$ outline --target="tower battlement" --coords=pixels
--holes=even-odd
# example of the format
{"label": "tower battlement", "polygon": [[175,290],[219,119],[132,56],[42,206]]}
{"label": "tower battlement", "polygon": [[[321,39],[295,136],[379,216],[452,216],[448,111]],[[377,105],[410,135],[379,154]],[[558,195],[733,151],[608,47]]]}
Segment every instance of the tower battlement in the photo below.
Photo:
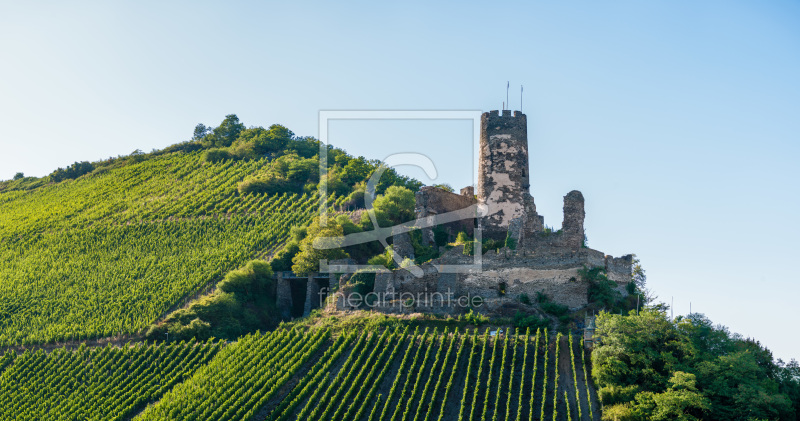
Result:
{"label": "tower battlement", "polygon": [[483,113],[486,114],[490,114],[491,116],[498,117],[504,117],[508,118],[511,117],[516,118],[525,117],[527,116],[520,111],[502,110],[502,114],[501,115],[499,110],[492,110],[487,113]]}

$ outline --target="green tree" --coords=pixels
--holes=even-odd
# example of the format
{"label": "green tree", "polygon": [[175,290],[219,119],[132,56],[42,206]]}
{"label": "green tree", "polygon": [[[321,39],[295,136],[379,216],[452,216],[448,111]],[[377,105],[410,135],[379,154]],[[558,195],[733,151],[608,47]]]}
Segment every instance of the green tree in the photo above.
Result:
{"label": "green tree", "polygon": [[341,180],[347,184],[352,186],[359,182],[367,179],[375,171],[375,166],[370,163],[362,156],[350,160],[344,167],[341,172]]}
{"label": "green tree", "polygon": [[790,399],[778,391],[778,382],[770,378],[765,369],[759,365],[757,351],[752,348],[735,352],[729,355],[720,356],[712,360],[700,362],[697,366],[697,373],[703,390],[711,401],[712,415],[711,419],[723,420],[728,419],[746,419],[750,417],[768,419],[787,419],[793,412]]}
{"label": "green tree", "polygon": [[699,392],[696,386],[696,379],[694,374],[676,371],[669,381],[670,385],[666,391],[661,393],[645,392],[636,395],[636,401],[632,408],[635,418],[642,421],[691,421],[698,420],[710,407],[709,400]]}
{"label": "green tree", "polygon": [[[334,218],[329,218],[325,227],[321,227],[319,221],[317,217],[307,230],[307,236],[300,242],[299,249],[299,253],[292,259],[293,263],[292,270],[297,274],[302,275],[312,272],[319,271],[319,261],[322,259],[331,260],[345,258],[349,257],[341,247],[344,232],[342,226],[338,224]],[[314,244],[318,238],[319,242]]]}
{"label": "green tree", "polygon": [[304,158],[310,158],[320,153],[320,142],[312,137],[308,136],[306,137],[296,137],[286,144],[286,148],[287,152],[293,152]]}
{"label": "green tree", "polygon": [[206,135],[210,133],[212,129],[208,127],[201,123],[201,124],[196,125],[194,129],[193,134],[192,140],[199,141],[204,139]]}
{"label": "green tree", "polygon": [[[596,319],[596,334],[603,339],[601,344],[592,351],[592,375],[599,389],[609,388],[608,393],[615,387],[635,386],[638,391],[646,391],[659,392],[664,391],[673,372],[685,367],[680,363],[692,355],[693,349],[689,339],[676,330],[663,312],[647,309],[638,316],[625,316],[601,312]],[[611,398],[617,394],[609,394]]]}
{"label": "green tree", "polygon": [[246,129],[242,131],[233,146],[233,153],[238,156],[244,158],[258,158],[270,154],[277,153],[283,151],[288,143],[294,135],[290,130],[281,125],[276,124],[271,126],[268,130],[261,127],[255,127]]}
{"label": "green tree", "polygon": [[24,173],[20,172],[18,172],[14,175],[13,179],[15,180],[19,180],[23,178],[24,178]]}
{"label": "green tree", "polygon": [[236,141],[242,131],[245,130],[245,125],[239,121],[239,118],[234,114],[228,114],[218,127],[214,128],[210,133],[208,133],[202,138],[204,143],[209,146],[222,147],[229,147]]}
{"label": "green tree", "polygon": [[[378,196],[373,203],[373,207],[378,224],[382,227],[386,227],[413,220],[415,216],[414,210],[415,204],[415,197],[413,192],[405,187],[395,186],[391,186],[386,190],[385,194]],[[361,219],[369,221],[369,216],[365,213]]]}
{"label": "green tree", "polygon": [[794,388],[789,376],[781,376],[782,368],[774,363],[771,353],[756,342],[732,335],[723,326],[713,326],[710,320],[699,314],[678,318],[673,322],[667,318],[665,312],[649,308],[637,315],[633,313],[627,316],[602,313],[596,319],[599,343],[592,353],[592,374],[599,389],[598,394],[605,407],[603,419],[624,420],[666,420],[671,419],[692,420],[702,418],[707,420],[758,419],[796,419],[789,394]]}

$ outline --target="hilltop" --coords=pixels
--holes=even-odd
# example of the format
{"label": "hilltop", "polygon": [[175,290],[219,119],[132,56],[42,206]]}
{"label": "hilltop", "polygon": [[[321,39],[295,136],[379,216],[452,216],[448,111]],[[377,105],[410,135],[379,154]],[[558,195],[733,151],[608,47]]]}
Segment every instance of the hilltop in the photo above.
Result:
{"label": "hilltop", "polygon": [[[197,127],[194,139],[146,154],[139,152],[98,162],[80,162],[42,178],[21,178],[0,183],[0,346],[31,344],[137,334],[175,308],[212,287],[222,276],[254,259],[267,259],[288,241],[291,227],[307,226],[319,211],[319,141],[297,136],[281,125],[246,128],[231,114],[216,128]],[[329,205],[341,207],[363,194],[363,183],[379,162],[350,156],[343,151],[329,146]],[[392,185],[417,188],[419,184],[390,170],[379,192]],[[263,328],[277,323],[264,314]]]}
{"label": "hilltop", "polygon": [[[503,206],[520,204],[519,215],[504,221],[505,213],[494,211],[487,239],[478,237],[468,223],[429,229],[410,229],[405,236],[393,235],[386,250],[376,241],[327,249],[312,247],[316,239],[356,234],[409,221],[454,209],[451,204],[476,204],[492,194],[455,193],[448,185],[427,186],[387,169],[376,186],[373,214],[363,210],[367,181],[381,163],[326,145],[329,166],[320,178],[319,142],[280,125],[247,128],[232,114],[215,127],[197,126],[191,140],[149,153],[139,152],[95,162],[78,162],[42,178],[26,177],[0,182],[0,345],[7,351],[0,359],[0,419],[291,420],[535,420],[797,419],[800,396],[800,364],[777,361],[759,342],[736,335],[698,314],[671,319],[645,288],[644,270],[633,255],[614,259],[586,246],[583,231],[583,198],[578,191],[565,195],[565,223],[559,232],[545,226],[524,186],[528,172],[516,173],[518,187]],[[395,284],[410,290],[435,290],[436,282],[455,280],[430,269],[442,262],[469,263],[478,253],[492,269],[506,273],[494,280],[459,280],[494,308],[475,305],[448,312],[429,312],[422,303],[404,301],[400,313],[365,302],[346,312],[333,296],[316,309],[294,305],[288,315],[281,296],[298,301],[314,292],[314,276],[332,280],[331,293],[368,294]],[[320,273],[320,260],[378,267],[380,272]],[[422,283],[409,276],[414,265],[426,269]],[[539,268],[526,278],[513,271],[524,265]],[[329,197],[318,197],[320,183],[325,183]],[[328,224],[320,224],[320,209],[327,214]],[[498,168],[520,168],[497,160]]]}

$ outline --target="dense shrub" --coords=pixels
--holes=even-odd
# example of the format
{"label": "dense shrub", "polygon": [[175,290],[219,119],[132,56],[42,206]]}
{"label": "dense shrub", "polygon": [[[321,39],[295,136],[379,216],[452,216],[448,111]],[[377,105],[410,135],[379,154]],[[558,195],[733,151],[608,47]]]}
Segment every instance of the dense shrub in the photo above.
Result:
{"label": "dense shrub", "polygon": [[550,320],[546,318],[542,318],[535,315],[526,315],[521,312],[517,312],[514,317],[513,322],[514,326],[521,329],[526,328],[530,328],[531,330],[540,329],[538,328],[545,329],[550,328],[551,324]]}
{"label": "dense shrub", "polygon": [[160,338],[168,332],[171,336],[181,339],[197,338],[206,339],[212,336],[220,338],[235,338],[248,332],[277,326],[278,317],[275,305],[275,287],[271,265],[265,261],[250,261],[244,268],[229,272],[218,285],[217,291],[193,302],[188,308],[175,311],[164,322],[149,329],[146,336],[150,338]]}
{"label": "dense shrub", "polygon": [[276,253],[270,261],[271,266],[273,271],[276,272],[291,271],[292,261],[293,257],[300,251],[299,242],[292,240],[285,245],[280,251]]}
{"label": "dense shrub", "polygon": [[441,247],[446,246],[449,240],[449,233],[445,229],[440,226],[433,227],[434,239],[435,243],[437,247]]}
{"label": "dense shrub", "polygon": [[358,293],[363,296],[369,293],[374,291],[374,285],[376,274],[375,272],[370,272],[358,271],[352,275],[347,284],[353,286],[353,291]]}
{"label": "dense shrub", "polygon": [[512,250],[515,250],[517,246],[517,240],[511,236],[511,232],[508,232],[507,235],[504,246]]}
{"label": "dense shrub", "polygon": [[397,266],[393,258],[393,250],[390,245],[384,252],[370,258],[367,263],[370,265],[378,265],[386,267],[388,269],[395,269]]}
{"label": "dense shrub", "polygon": [[474,325],[479,326],[488,322],[489,318],[482,314],[473,311],[471,308],[466,314],[459,316],[459,319],[465,321]]}
{"label": "dense shrub", "polygon": [[227,160],[232,159],[230,152],[225,149],[218,148],[214,148],[208,150],[204,153],[203,158],[206,162],[215,163]]}
{"label": "dense shrub", "polygon": [[76,162],[65,169],[59,168],[50,175],[50,179],[55,182],[59,182],[64,180],[77,178],[85,174],[92,172],[95,168],[93,164],[89,162],[84,161],[82,162]]}
{"label": "dense shrub", "polygon": [[608,279],[605,273],[605,269],[602,267],[585,268],[579,270],[579,275],[583,281],[588,283],[588,299],[590,303],[595,303],[602,307],[615,311],[621,309],[621,301],[622,297],[617,288],[616,282]]}
{"label": "dense shrub", "polygon": [[290,192],[296,192],[288,181],[282,178],[274,176],[269,176],[262,178],[253,178],[242,181],[237,187],[240,194],[258,194],[275,195]]}

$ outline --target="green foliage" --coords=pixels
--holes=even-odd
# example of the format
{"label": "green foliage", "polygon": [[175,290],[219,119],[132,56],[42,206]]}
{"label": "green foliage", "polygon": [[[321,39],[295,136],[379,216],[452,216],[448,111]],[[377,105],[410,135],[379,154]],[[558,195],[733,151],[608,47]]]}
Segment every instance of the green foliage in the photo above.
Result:
{"label": "green foliage", "polygon": [[474,255],[474,242],[470,236],[465,232],[461,231],[456,235],[456,240],[452,245],[464,245],[463,255]]}
{"label": "green foliage", "polygon": [[254,260],[250,262],[242,269],[229,272],[223,280],[218,285],[219,290],[226,293],[235,293],[247,296],[272,293],[274,286],[272,279],[273,272],[269,263],[265,261]]}
{"label": "green foliage", "polygon": [[504,246],[512,250],[515,250],[517,246],[517,240],[511,236],[511,232],[508,232],[507,235]]}
{"label": "green foliage", "polygon": [[300,250],[299,240],[291,240],[279,251],[274,255],[270,262],[273,271],[276,272],[291,271],[292,261],[294,257]]}
{"label": "green foliage", "polygon": [[[415,205],[415,197],[413,192],[407,188],[400,186],[390,186],[385,193],[376,197],[373,203],[374,213],[380,227],[387,227],[413,220],[415,217],[414,209]],[[368,221],[368,216],[365,212],[363,218]]]}
{"label": "green foliage", "polygon": [[[376,241],[358,244],[345,247],[344,250],[352,259],[359,261],[365,261],[370,257],[382,250],[381,244]],[[344,235],[348,235],[363,232],[363,228],[359,225],[353,223],[349,216],[345,215],[338,215],[335,222],[342,228]],[[378,265],[382,263],[374,263]]]}
{"label": "green foliage", "polygon": [[354,184],[360,181],[369,179],[376,167],[369,162],[365,157],[359,157],[358,158],[352,159],[343,167],[341,174],[342,181],[348,184]]}
{"label": "green foliage", "polygon": [[411,238],[415,256],[415,263],[420,264],[427,262],[435,258],[439,257],[439,252],[436,246],[423,246],[422,232],[421,230],[415,229],[409,233]]}
{"label": "green foliage", "polygon": [[149,403],[157,400],[172,387],[190,377],[213,358],[223,346],[218,342],[209,341],[204,343],[171,341],[168,345],[164,343],[157,345],[140,344],[117,347],[81,347],[75,350],[60,348],[48,353],[40,351],[24,353],[16,357],[0,377],[0,413],[3,419],[36,420],[61,419],[65,417],[104,420],[123,418],[129,419]]}
{"label": "green foliage", "polygon": [[204,161],[212,163],[217,163],[232,159],[232,155],[225,149],[219,148],[213,148],[205,151],[203,157]]}
{"label": "green foliage", "polygon": [[434,238],[435,243],[437,247],[442,247],[447,245],[449,238],[449,234],[442,226],[437,226],[433,228]]}
{"label": "green foliage", "polygon": [[546,318],[541,318],[535,315],[526,315],[521,312],[516,312],[513,321],[514,326],[521,329],[527,329],[525,328],[536,329],[546,329],[550,328],[551,324],[550,320]]}
{"label": "green foliage", "polygon": [[518,298],[519,298],[520,302],[527,305],[531,305],[532,303],[529,296],[528,295],[523,293],[524,294],[520,294]]}
{"label": "green foliage", "polygon": [[192,139],[194,141],[202,141],[205,137],[207,135],[211,132],[212,128],[208,127],[201,123],[195,126]]}
{"label": "green foliage", "polygon": [[237,189],[239,193],[243,195],[254,194],[272,196],[296,190],[289,181],[284,178],[270,174],[266,176],[257,178],[250,178],[245,180],[238,184]]}
{"label": "green foliage", "polygon": [[[489,336],[489,328],[479,337],[476,331],[410,331],[411,324],[386,315],[370,313],[369,318],[342,327],[295,325],[294,329],[279,328],[273,332],[248,334],[233,342],[177,342],[171,332],[169,344],[113,347],[82,347],[72,351],[9,353],[0,358],[0,410],[8,419],[54,419],[67,418],[159,420],[192,419],[244,420],[263,419],[272,421],[332,419],[355,419],[425,421],[455,418],[448,408],[459,405],[462,419],[510,420],[536,419],[540,408],[528,402],[528,394],[540,396],[550,405],[556,392],[560,403],[564,391],[554,389],[553,376],[541,382],[541,354],[549,354],[540,345],[540,333],[536,339],[509,334]],[[377,391],[388,389],[379,400]],[[518,374],[517,359],[523,360]]]}
{"label": "green foliage", "polygon": [[310,158],[318,154],[320,150],[320,142],[312,137],[296,137],[286,145],[286,151],[297,155],[302,158]]}
{"label": "green foliage", "polygon": [[374,256],[366,261],[370,265],[383,266],[389,269],[393,269],[397,268],[393,258],[393,251],[390,245],[383,253]]}
{"label": "green foliage", "polygon": [[[264,161],[230,161],[214,164],[202,162],[202,153],[162,155],[57,185],[44,185],[27,192],[5,191],[0,194],[0,310],[4,322],[0,327],[0,345],[8,345],[91,338],[140,332],[161,317],[173,306],[231,270],[244,264],[258,253],[270,253],[287,241],[291,226],[306,225],[318,210],[319,202],[315,196],[236,196],[236,181],[268,164]],[[195,323],[194,328],[202,332],[203,326]]]}
{"label": "green foliage", "polygon": [[[244,124],[240,122],[238,117],[234,114],[226,115],[226,116],[219,126],[213,129],[202,136],[202,142],[209,147],[214,147],[221,148],[231,146],[245,128]],[[195,129],[195,136],[199,135],[198,130],[203,128],[198,125]]]}
{"label": "green foliage", "polygon": [[20,172],[16,172],[13,178],[13,180],[19,180],[25,178],[24,173]]}
{"label": "green foliage", "polygon": [[537,301],[540,307],[544,312],[560,318],[567,316],[569,312],[569,308],[567,306],[559,304],[552,302],[548,296],[538,290],[537,295]]}
{"label": "green foliage", "polygon": [[589,302],[598,304],[598,305],[611,311],[616,311],[622,309],[621,297],[620,293],[616,290],[617,284],[613,281],[608,279],[606,275],[604,267],[595,267],[589,268],[585,267],[577,272],[583,281],[588,283],[588,298]]}
{"label": "green foliage", "polygon": [[444,183],[440,184],[436,184],[432,186],[448,192],[453,193],[455,192],[454,188],[448,184]]}
{"label": "green foliage", "polygon": [[506,245],[505,241],[501,241],[488,238],[482,241],[482,252],[485,253],[491,250],[496,251]]}
{"label": "green foliage", "polygon": [[[450,245],[464,245],[464,254],[472,256],[475,252],[475,241],[466,233],[462,231],[457,234],[456,241]],[[503,241],[500,241],[489,238],[482,239],[481,248],[483,254],[491,250],[495,250],[495,252],[507,244]]]}
{"label": "green foliage", "polygon": [[259,127],[255,127],[243,130],[233,144],[233,153],[239,157],[256,158],[269,154],[273,154],[284,150],[295,135],[289,129],[281,125],[275,124],[266,129]]}
{"label": "green foliage", "polygon": [[593,367],[592,374],[599,389],[598,394],[609,410],[604,412],[604,419],[657,420],[677,419],[692,420],[696,419],[719,420],[758,418],[765,419],[792,419],[794,412],[790,397],[782,393],[779,378],[774,374],[781,369],[772,360],[771,354],[757,343],[730,335],[725,328],[712,326],[710,322],[700,315],[670,321],[662,310],[646,309],[637,316],[633,312],[627,316],[602,313],[597,317],[595,334],[602,339],[592,353]]}
{"label": "green foliage", "polygon": [[649,421],[669,421],[673,420],[690,421],[698,420],[706,412],[710,409],[709,400],[699,392],[695,385],[696,381],[693,374],[678,371],[673,374],[669,381],[670,385],[665,392],[655,393],[647,391],[636,394],[633,402],[613,405],[603,412],[603,420],[615,420],[619,419]]}
{"label": "green foliage", "polygon": [[[326,330],[304,333],[280,329],[271,333],[247,335],[217,354],[214,359],[191,377],[168,392],[155,404],[147,407],[136,419],[144,421],[155,420],[195,419],[200,420],[213,419],[236,420],[252,419],[255,415],[305,363],[309,361],[328,340],[330,335]],[[327,362],[335,353],[324,353]]]}
{"label": "green foliage", "polygon": [[[312,272],[318,272],[320,259],[332,260],[350,257],[341,247],[344,232],[342,227],[334,218],[329,218],[325,227],[320,226],[319,217],[316,217],[307,230],[307,236],[299,244],[299,251],[292,260],[293,264],[292,269],[296,274],[302,275]],[[315,245],[315,239],[319,241]]]}
{"label": "green foliage", "polygon": [[352,286],[354,291],[362,295],[363,296],[369,293],[374,291],[374,284],[376,276],[375,272],[358,271],[352,275],[347,284]]}
{"label": "green foliage", "polygon": [[473,311],[473,309],[469,309],[467,313],[463,315],[459,316],[459,320],[463,320],[473,325],[478,326],[488,323],[489,319],[488,317],[482,314]]}
{"label": "green foliage", "polygon": [[82,162],[76,162],[65,169],[59,168],[50,175],[50,179],[54,182],[59,182],[70,179],[74,179],[91,172],[95,169],[94,164],[84,161]]}
{"label": "green foliage", "polygon": [[169,315],[163,323],[151,327],[147,333],[147,337],[157,339],[169,332],[174,338],[185,339],[195,338],[202,340],[210,337],[227,338],[235,338],[246,333],[277,325],[278,317],[275,307],[275,288],[272,269],[269,262],[256,260],[250,262],[243,268],[229,272],[217,287],[217,291],[194,302],[186,309],[179,310]]}
{"label": "green foliage", "polygon": [[646,273],[641,264],[640,260],[639,260],[634,253],[633,258],[633,280],[637,286],[640,290],[644,290],[646,283]]}

